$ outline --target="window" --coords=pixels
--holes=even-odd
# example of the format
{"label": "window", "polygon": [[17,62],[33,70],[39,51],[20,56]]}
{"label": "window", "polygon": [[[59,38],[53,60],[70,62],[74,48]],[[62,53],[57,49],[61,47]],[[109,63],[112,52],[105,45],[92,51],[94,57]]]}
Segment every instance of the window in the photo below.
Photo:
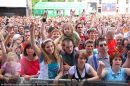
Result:
{"label": "window", "polygon": [[126,0],[126,4],[130,3],[129,2],[129,0]]}
{"label": "window", "polygon": [[101,13],[101,7],[98,7],[98,13]]}
{"label": "window", "polygon": [[103,3],[102,2],[102,0],[99,0],[99,4]]}
{"label": "window", "polygon": [[117,0],[117,5],[119,2],[119,0]]}

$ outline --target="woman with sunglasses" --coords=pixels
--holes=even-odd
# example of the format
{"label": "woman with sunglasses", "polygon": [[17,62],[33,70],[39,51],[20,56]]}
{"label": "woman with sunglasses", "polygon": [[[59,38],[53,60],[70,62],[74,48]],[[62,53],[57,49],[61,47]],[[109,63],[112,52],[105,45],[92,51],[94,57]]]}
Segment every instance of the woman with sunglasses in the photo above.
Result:
{"label": "woman with sunglasses", "polygon": [[121,67],[122,61],[122,56],[117,52],[115,52],[115,53],[111,55],[111,59],[112,57],[111,62],[111,67],[107,68],[104,67],[104,64],[101,60],[99,63],[98,72],[97,70],[98,76],[101,77],[99,78],[104,80],[107,81],[122,81],[122,82],[126,81],[126,76],[130,75],[130,68],[123,68]]}

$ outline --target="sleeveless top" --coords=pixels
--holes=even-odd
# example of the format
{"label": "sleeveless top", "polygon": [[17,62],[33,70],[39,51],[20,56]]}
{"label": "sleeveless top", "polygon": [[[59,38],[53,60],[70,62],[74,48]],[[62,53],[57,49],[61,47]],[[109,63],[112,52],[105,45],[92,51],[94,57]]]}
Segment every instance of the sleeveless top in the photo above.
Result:
{"label": "sleeveless top", "polygon": [[72,79],[81,80],[89,78],[93,77],[92,76],[88,74],[90,69],[89,70],[89,65],[90,64],[86,63],[83,70],[82,74],[80,75],[77,67],[76,66],[72,66],[69,70],[69,73],[72,77]]}
{"label": "sleeveless top", "polygon": [[45,64],[44,59],[42,58],[44,58],[43,54],[41,54],[40,59],[40,73],[38,78],[41,79],[54,79],[57,75],[60,69],[60,63],[58,63],[54,61],[48,64]]}

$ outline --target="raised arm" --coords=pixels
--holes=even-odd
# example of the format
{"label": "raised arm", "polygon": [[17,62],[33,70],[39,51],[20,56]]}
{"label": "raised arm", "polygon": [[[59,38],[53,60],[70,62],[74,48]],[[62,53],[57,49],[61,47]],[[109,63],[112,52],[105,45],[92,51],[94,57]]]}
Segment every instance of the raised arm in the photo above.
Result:
{"label": "raised arm", "polygon": [[31,43],[33,48],[35,52],[38,56],[39,57],[40,57],[41,51],[39,47],[37,45],[35,41],[35,37],[34,33],[35,27],[35,23],[34,25],[33,21],[30,27],[30,33]]}
{"label": "raised arm", "polygon": [[41,33],[42,37],[42,40],[46,40],[47,38],[45,25],[45,22],[42,22],[41,32],[42,34]]}
{"label": "raised arm", "polygon": [[105,64],[101,61],[99,61],[99,66],[97,70],[97,73],[100,79],[104,77],[105,77],[106,73],[107,72],[105,68]]}
{"label": "raised arm", "polygon": [[130,76],[130,68],[124,68],[127,75]]}
{"label": "raised arm", "polygon": [[[2,32],[0,32],[0,43],[1,43],[2,54],[3,53],[4,57],[6,56],[7,52],[6,52],[6,48],[5,47],[4,41],[5,41]],[[2,31],[2,30],[1,30]]]}

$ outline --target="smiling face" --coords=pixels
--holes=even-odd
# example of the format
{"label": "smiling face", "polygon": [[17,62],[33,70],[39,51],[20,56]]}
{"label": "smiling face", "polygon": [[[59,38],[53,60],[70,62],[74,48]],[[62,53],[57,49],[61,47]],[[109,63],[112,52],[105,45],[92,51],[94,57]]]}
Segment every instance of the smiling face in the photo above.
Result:
{"label": "smiling face", "polygon": [[26,47],[26,52],[28,56],[33,56],[34,55],[34,51],[32,47],[28,47],[27,49]]}
{"label": "smiling face", "polygon": [[45,46],[45,50],[48,54],[52,55],[54,52],[54,44],[50,41],[46,43]]}

